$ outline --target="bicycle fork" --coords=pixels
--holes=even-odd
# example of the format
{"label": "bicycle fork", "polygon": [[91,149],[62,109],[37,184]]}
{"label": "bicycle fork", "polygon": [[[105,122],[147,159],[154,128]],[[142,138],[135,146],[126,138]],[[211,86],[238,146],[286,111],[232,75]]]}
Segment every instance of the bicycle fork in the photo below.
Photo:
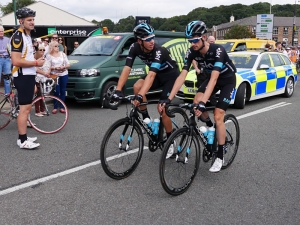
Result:
{"label": "bicycle fork", "polygon": [[131,127],[130,133],[128,137],[127,138],[127,143],[125,148],[122,147],[123,142],[125,137],[125,134],[129,126],[129,124],[127,124],[124,129],[121,135],[120,136],[119,146],[119,150],[129,151],[128,150],[130,146],[130,143],[132,139],[132,135],[134,130],[134,126]]}
{"label": "bicycle fork", "polygon": [[[190,154],[192,141],[192,134],[188,134],[190,135],[183,135],[183,137],[181,139],[177,148],[176,158],[176,162],[186,164],[188,163],[188,159]],[[186,147],[187,147],[186,153],[184,157],[184,159],[179,157],[179,156]],[[191,129],[190,132],[193,132]]]}

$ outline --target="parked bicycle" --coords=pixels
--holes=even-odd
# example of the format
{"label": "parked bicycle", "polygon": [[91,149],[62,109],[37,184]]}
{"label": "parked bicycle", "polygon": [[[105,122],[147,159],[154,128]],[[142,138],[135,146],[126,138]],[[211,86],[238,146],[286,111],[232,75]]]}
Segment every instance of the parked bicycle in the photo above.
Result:
{"label": "parked bicycle", "polygon": [[[144,138],[142,129],[144,129],[149,139],[148,143],[148,147],[151,152],[161,149],[162,150],[167,139],[164,134],[164,127],[162,121],[162,116],[160,116],[160,121],[157,135],[152,130],[143,120],[140,116],[141,111],[131,103],[130,113],[126,103],[126,117],[118,120],[109,127],[103,138],[100,150],[100,157],[102,168],[108,176],[114,179],[122,179],[127,177],[132,174],[137,167],[142,157],[144,146]],[[188,122],[188,118],[184,110],[180,108],[174,108],[170,110],[172,117],[173,128],[178,129]],[[152,104],[158,104],[158,100],[141,103],[140,106]],[[133,97],[123,98],[128,102],[132,102]]]}
{"label": "parked bicycle", "polygon": [[[185,192],[191,185],[198,171],[200,160],[200,149],[203,148],[202,153],[202,158],[205,163],[211,160],[212,164],[213,164],[216,158],[217,150],[217,137],[216,139],[217,132],[215,132],[214,140],[212,145],[208,144],[207,138],[204,135],[200,130],[195,119],[194,107],[198,105],[185,103],[176,105],[181,109],[186,109],[190,110],[189,120],[188,125],[181,128],[172,133],[165,144],[161,157],[159,169],[160,179],[162,185],[165,191],[171,195],[179,195]],[[237,153],[240,139],[240,130],[238,122],[235,116],[231,114],[227,114],[224,118],[226,129],[226,133],[224,159],[222,169],[228,168],[232,163]],[[175,151],[173,159],[166,159],[166,155],[168,151],[168,147],[172,144],[176,146],[174,146]],[[172,116],[170,111],[166,110],[168,116]]]}
{"label": "parked bicycle", "polygon": [[[52,134],[60,131],[66,124],[68,120],[68,110],[64,102],[58,98],[49,94],[52,89],[55,88],[55,80],[50,78],[44,82],[40,82],[38,89],[37,95],[33,98],[32,107],[28,119],[30,126],[37,131],[43,134]],[[17,99],[17,92],[13,85],[13,78],[11,74],[6,74],[8,75],[4,75],[4,79],[10,79],[10,93],[6,95],[0,92],[0,130],[7,126],[11,121],[17,118],[19,110],[19,105]],[[65,109],[65,113],[55,114],[51,113],[54,107],[54,101],[56,105],[57,104],[62,104]],[[35,105],[38,104],[43,110],[42,112],[43,116],[36,116],[36,112]]]}

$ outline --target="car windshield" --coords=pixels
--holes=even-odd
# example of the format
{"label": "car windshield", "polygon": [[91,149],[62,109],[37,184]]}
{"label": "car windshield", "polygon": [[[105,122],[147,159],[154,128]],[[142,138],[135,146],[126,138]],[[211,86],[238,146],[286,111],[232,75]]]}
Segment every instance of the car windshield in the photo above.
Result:
{"label": "car windshield", "polygon": [[231,52],[232,47],[234,44],[234,42],[233,42],[220,41],[216,42],[216,44],[221,45],[225,48],[226,52]]}
{"label": "car windshield", "polygon": [[78,48],[73,51],[71,55],[111,55],[114,51],[123,37],[124,36],[117,35],[119,36],[113,35],[101,35],[99,36],[91,37],[87,39],[82,43],[80,44]]}
{"label": "car windshield", "polygon": [[245,68],[252,69],[256,61],[257,57],[257,55],[245,54],[229,54],[229,56],[233,63],[236,67],[237,68]]}

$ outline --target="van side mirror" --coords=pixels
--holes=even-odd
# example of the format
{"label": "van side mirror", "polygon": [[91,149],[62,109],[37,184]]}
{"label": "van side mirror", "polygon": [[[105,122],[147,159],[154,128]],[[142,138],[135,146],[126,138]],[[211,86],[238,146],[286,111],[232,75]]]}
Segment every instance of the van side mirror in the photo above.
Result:
{"label": "van side mirror", "polygon": [[118,54],[116,59],[119,60],[121,60],[127,57],[129,53],[129,49],[121,49],[123,50],[119,53],[121,54]]}

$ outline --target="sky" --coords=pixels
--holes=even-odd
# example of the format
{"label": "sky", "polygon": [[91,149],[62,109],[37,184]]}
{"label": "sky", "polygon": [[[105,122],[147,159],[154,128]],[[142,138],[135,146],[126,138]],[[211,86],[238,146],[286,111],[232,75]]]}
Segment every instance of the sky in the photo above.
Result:
{"label": "sky", "polygon": [[[139,0],[141,1],[133,0],[44,0],[43,2],[61,9],[89,21],[95,20],[100,21],[107,19],[111,19],[114,23],[118,22],[120,18],[125,18],[129,16],[145,16],[167,18],[174,17],[172,16],[186,15],[194,9],[200,7],[211,8],[216,6],[237,4],[239,3],[246,5],[249,5],[260,2],[267,2],[273,5],[278,4],[282,4],[282,1],[278,0],[263,1],[255,0],[248,0],[246,4],[241,2],[245,1],[237,0],[226,1],[224,0],[216,0],[212,2],[208,1],[186,0]],[[0,0],[0,5],[6,5],[13,0]],[[288,0],[283,3],[286,4],[295,4],[295,0]],[[269,14],[269,11],[265,13]]]}

